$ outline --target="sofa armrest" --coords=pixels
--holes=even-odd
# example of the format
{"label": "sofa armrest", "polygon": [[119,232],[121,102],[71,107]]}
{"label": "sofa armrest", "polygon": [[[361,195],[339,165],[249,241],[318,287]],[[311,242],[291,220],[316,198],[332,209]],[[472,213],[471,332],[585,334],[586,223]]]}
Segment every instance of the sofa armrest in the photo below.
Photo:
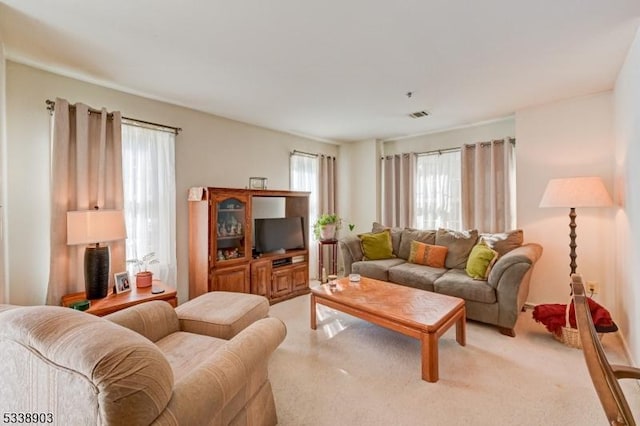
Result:
{"label": "sofa armrest", "polygon": [[499,317],[498,321],[500,326],[508,328],[512,328],[516,321],[519,312],[522,308],[528,296],[529,288],[529,281],[534,266],[542,253],[542,246],[534,243],[527,243],[509,252],[500,258],[498,260],[492,268],[488,278],[489,285],[496,289],[496,295],[499,305]]}
{"label": "sofa armrest", "polygon": [[169,424],[173,425],[178,419],[180,424],[202,424],[205,418],[208,424],[222,424],[221,416],[226,405],[231,402],[239,391],[248,383],[254,372],[262,368],[266,369],[270,356],[286,337],[286,328],[283,322],[276,318],[271,317],[256,321],[241,332],[185,376],[176,381],[172,397],[165,411],[153,423],[159,425]]}
{"label": "sofa armrest", "polygon": [[353,235],[349,235],[344,237],[339,240],[339,245],[343,263],[345,276],[346,275],[350,274],[352,270],[351,267],[352,263],[362,260],[363,254],[360,240],[357,236]]}
{"label": "sofa armrest", "polygon": [[102,317],[112,322],[139,333],[153,342],[156,342],[166,336],[180,330],[179,320],[172,306],[168,303],[164,301],[148,301],[110,314]]}

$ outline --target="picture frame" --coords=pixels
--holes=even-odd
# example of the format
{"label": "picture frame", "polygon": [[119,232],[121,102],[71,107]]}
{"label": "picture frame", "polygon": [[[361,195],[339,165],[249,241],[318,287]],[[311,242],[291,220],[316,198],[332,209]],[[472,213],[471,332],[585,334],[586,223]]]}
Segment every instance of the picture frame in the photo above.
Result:
{"label": "picture frame", "polygon": [[249,180],[249,189],[260,189],[262,190],[267,189],[267,178],[265,177],[250,177]]}
{"label": "picture frame", "polygon": [[124,272],[114,273],[115,285],[115,294],[119,294],[131,291],[131,282],[129,278],[128,272]]}

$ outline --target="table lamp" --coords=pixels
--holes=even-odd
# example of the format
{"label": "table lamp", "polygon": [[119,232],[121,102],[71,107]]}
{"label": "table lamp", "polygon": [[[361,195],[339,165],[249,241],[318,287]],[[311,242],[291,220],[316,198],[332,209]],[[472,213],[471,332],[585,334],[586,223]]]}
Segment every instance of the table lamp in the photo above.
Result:
{"label": "table lamp", "polygon": [[93,210],[73,211],[67,212],[67,245],[87,245],[84,256],[84,272],[86,299],[96,299],[106,297],[108,292],[108,288],[110,264],[110,253],[109,246],[100,246],[100,243],[125,239],[126,234],[123,210],[101,210],[97,208]]}
{"label": "table lamp", "polygon": [[539,205],[541,207],[569,207],[570,211],[569,215],[570,219],[570,264],[571,274],[575,273],[577,268],[576,256],[576,213],[575,209],[578,207],[606,207],[612,205],[612,200],[600,177],[574,177],[570,178],[563,178],[551,179],[548,183]]}

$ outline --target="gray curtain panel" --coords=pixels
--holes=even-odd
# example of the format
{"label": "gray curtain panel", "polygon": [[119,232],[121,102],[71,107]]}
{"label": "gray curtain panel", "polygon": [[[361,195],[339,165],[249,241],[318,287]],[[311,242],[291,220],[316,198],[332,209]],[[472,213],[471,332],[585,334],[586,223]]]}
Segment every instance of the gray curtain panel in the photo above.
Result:
{"label": "gray curtain panel", "polygon": [[381,220],[383,225],[395,227],[409,227],[413,226],[414,207],[414,187],[416,156],[413,152],[394,155],[386,156],[381,159],[382,178],[382,216]]}
{"label": "gray curtain panel", "polygon": [[[124,209],[122,171],[121,124],[121,113],[115,112],[110,114],[104,109],[98,112],[81,103],[70,105],[66,100],[57,98],[55,104],[52,151],[51,192],[51,215],[50,236],[51,242],[50,267],[47,297],[47,304],[60,306],[62,295],[84,291],[83,259],[85,246],[67,246],[66,211],[87,210],[97,207],[108,209]],[[117,271],[125,271],[125,241],[110,242],[111,252],[111,269]],[[113,286],[113,274],[110,274],[110,286]]]}
{"label": "gray curtain panel", "polygon": [[477,229],[481,232],[502,232],[515,229],[516,225],[515,172],[515,155],[514,151],[515,139],[511,138],[464,145],[462,152],[462,221],[463,229]]}

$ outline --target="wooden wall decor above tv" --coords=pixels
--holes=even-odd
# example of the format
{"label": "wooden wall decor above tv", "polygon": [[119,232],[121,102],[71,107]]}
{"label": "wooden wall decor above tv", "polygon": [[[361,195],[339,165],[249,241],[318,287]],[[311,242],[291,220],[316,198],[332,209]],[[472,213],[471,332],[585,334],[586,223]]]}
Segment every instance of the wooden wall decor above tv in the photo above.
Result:
{"label": "wooden wall decor above tv", "polygon": [[[189,298],[191,299],[210,291],[229,291],[257,294],[267,297],[272,304],[309,292],[309,192],[198,187],[189,190]],[[284,201],[284,217],[303,217],[304,249],[287,250],[283,252],[263,254],[258,257],[253,256],[252,249],[254,242],[252,206],[256,198],[278,198]]]}

